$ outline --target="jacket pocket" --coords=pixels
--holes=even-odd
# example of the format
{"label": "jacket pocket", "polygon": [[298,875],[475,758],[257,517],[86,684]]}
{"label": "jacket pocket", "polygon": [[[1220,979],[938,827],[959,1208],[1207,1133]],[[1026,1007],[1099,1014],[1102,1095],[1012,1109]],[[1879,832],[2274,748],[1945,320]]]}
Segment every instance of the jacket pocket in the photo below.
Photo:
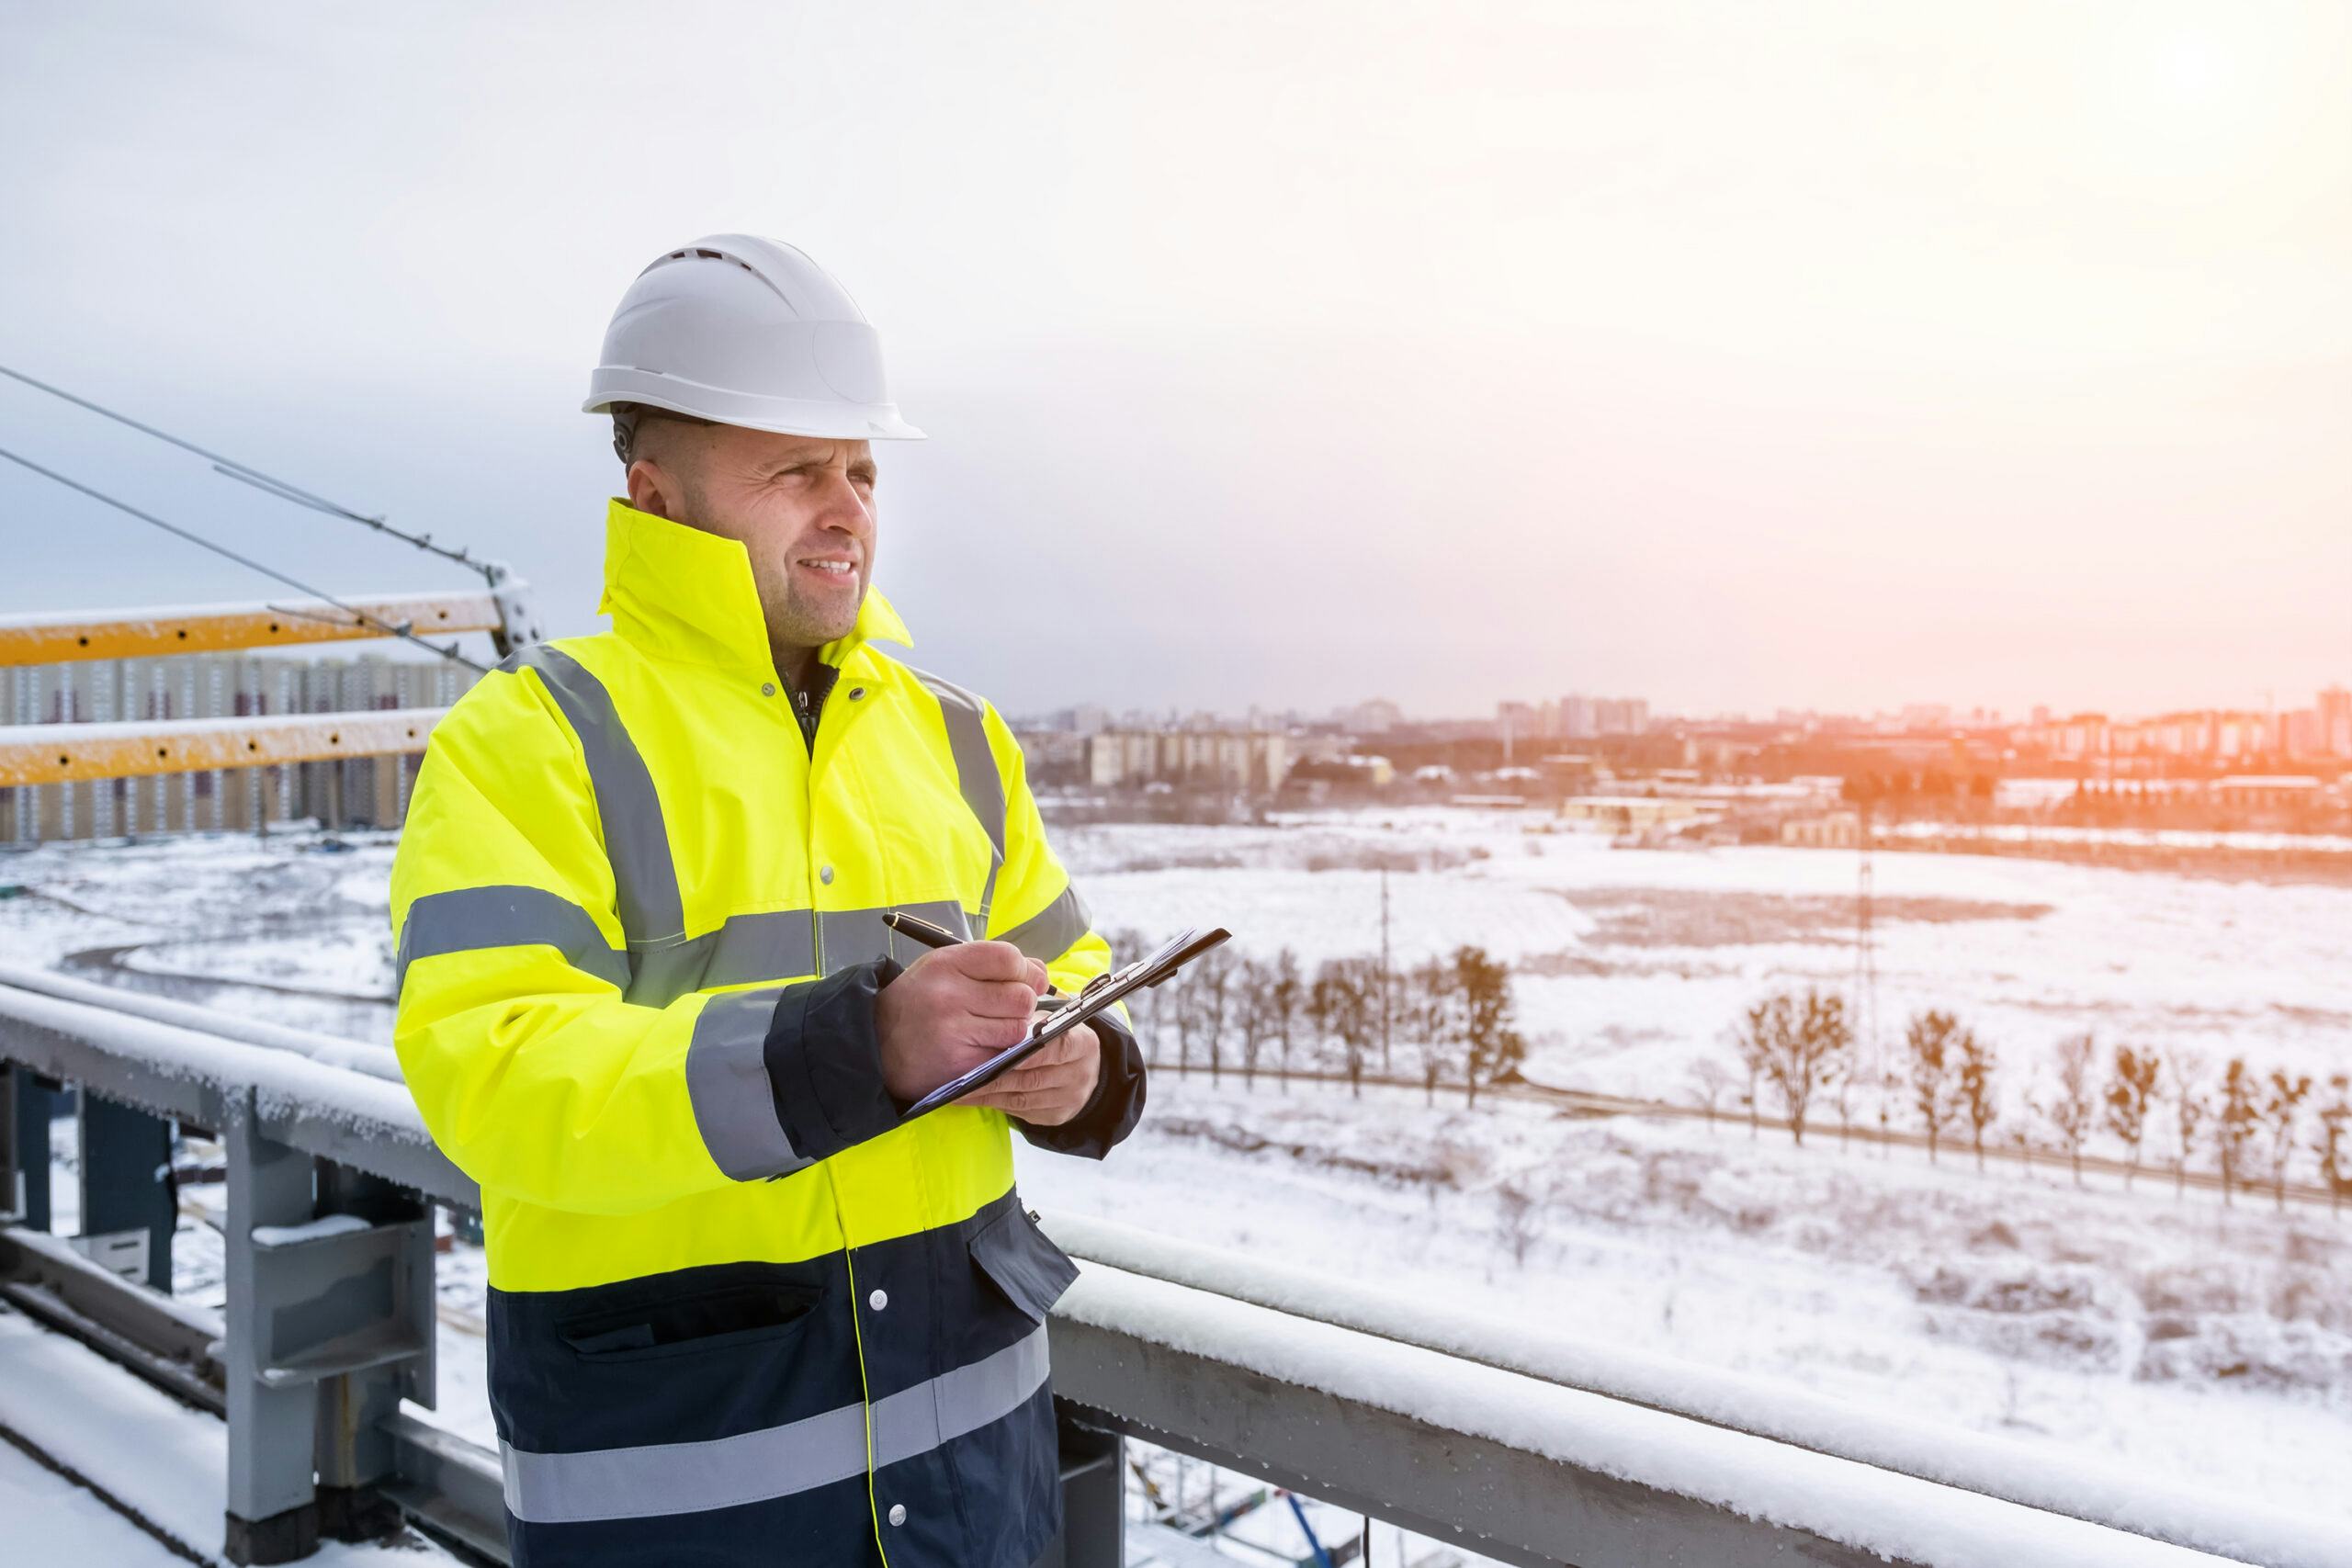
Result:
{"label": "jacket pocket", "polygon": [[699,1292],[671,1295],[575,1315],[557,1323],[558,1337],[582,1360],[604,1362],[684,1355],[762,1344],[797,1332],[812,1314],[823,1292],[816,1287],[735,1284]]}
{"label": "jacket pocket", "polygon": [[1049,1309],[1078,1276],[1078,1266],[1041,1229],[1019,1203],[1017,1195],[1005,1212],[973,1235],[968,1251],[978,1267],[1016,1308],[1033,1320],[1043,1323]]}

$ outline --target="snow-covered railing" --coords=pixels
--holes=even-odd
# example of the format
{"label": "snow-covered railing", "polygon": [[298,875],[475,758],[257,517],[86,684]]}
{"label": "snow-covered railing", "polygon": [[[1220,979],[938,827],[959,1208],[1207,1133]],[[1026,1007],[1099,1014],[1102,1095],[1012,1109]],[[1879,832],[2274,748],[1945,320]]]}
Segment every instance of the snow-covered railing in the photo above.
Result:
{"label": "snow-covered railing", "polygon": [[389,1047],[276,1024],[167,998],[74,978],[60,972],[0,962],[0,986],[98,1007],[264,1047],[290,1052],[329,1067],[345,1068],[394,1083],[403,1082],[395,1053]]}
{"label": "snow-covered railing", "polygon": [[[2340,1568],[2352,1555],[2342,1527],[2148,1488],[2082,1465],[2026,1461],[2000,1443],[1873,1416],[1778,1388],[1424,1307],[1384,1292],[1076,1217],[1047,1216],[1047,1227],[1087,1267],[1053,1314],[1055,1386],[1064,1416],[1068,1529],[1051,1562],[1112,1568],[1122,1561],[1119,1440],[1130,1434],[1515,1564],[1855,1567],[1889,1562],[1929,1568],[2175,1568],[2234,1562],[2280,1568]],[[156,999],[18,975],[0,978],[0,1054],[12,1096],[44,1077],[219,1134],[228,1152],[228,1313],[219,1330],[19,1224],[0,1231],[0,1287],[13,1302],[191,1398],[216,1387],[231,1429],[228,1551],[236,1562],[290,1562],[327,1529],[379,1528],[387,1498],[415,1521],[496,1559],[503,1555],[496,1457],[401,1411],[401,1399],[433,1402],[432,1231],[425,1201],[473,1207],[478,1193],[430,1143],[402,1087],[334,1061],[320,1037],[236,1022]],[[2,1175],[47,1157],[11,1110]]]}

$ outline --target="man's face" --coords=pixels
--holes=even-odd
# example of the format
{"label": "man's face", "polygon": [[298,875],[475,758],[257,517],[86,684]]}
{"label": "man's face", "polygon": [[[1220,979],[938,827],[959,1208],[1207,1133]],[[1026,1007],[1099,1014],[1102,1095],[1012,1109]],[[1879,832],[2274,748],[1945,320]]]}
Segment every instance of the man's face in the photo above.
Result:
{"label": "man's face", "polygon": [[775,434],[726,425],[693,425],[668,420],[647,420],[628,479],[632,505],[745,545],[773,646],[806,649],[837,639],[851,631],[871,579],[876,540],[876,469],[868,443]]}

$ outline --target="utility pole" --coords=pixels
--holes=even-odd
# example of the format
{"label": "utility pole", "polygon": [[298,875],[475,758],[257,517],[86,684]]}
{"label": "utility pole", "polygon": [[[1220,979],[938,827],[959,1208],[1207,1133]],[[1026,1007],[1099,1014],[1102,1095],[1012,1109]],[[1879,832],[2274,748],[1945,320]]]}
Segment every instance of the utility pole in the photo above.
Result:
{"label": "utility pole", "polygon": [[1384,863],[1380,870],[1381,910],[1381,953],[1379,979],[1380,996],[1380,1021],[1383,1077],[1390,1076],[1390,1022],[1391,997],[1389,920],[1389,868]]}

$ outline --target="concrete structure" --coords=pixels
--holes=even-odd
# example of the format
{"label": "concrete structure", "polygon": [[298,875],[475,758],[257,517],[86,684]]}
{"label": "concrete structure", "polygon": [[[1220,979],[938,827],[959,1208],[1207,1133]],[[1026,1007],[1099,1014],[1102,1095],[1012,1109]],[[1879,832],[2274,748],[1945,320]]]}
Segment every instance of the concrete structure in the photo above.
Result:
{"label": "concrete structure", "polygon": [[1186,729],[1178,731],[1114,730],[1083,737],[1083,783],[1097,789],[1135,788],[1157,783],[1181,787],[1223,789],[1249,795],[1271,794],[1279,789],[1293,764],[1284,735],[1264,731]]}
{"label": "concrete structure", "polygon": [[1861,841],[1859,814],[1851,810],[1838,810],[1813,817],[1793,818],[1783,821],[1781,828],[1781,840],[1786,846],[1826,849],[1857,849]]}
{"label": "concrete structure", "polygon": [[1561,804],[1560,815],[1567,819],[1589,821],[1621,831],[1628,831],[1689,820],[1701,815],[1706,805],[1698,799],[1673,796],[1586,795],[1566,797]]}

